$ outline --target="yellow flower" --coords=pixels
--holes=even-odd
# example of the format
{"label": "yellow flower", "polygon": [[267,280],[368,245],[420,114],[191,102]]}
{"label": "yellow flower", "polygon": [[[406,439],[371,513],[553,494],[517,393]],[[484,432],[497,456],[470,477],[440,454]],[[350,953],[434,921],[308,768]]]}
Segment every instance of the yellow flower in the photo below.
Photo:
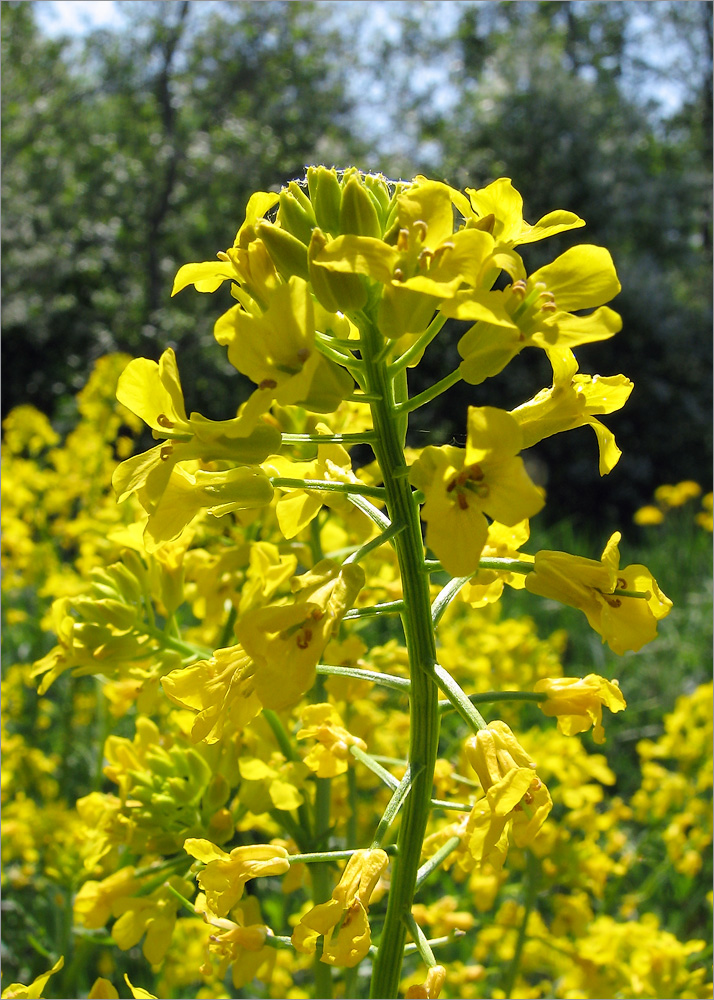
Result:
{"label": "yellow flower", "polygon": [[[133,947],[144,937],[142,951],[148,962],[153,965],[160,963],[169,949],[177,915],[178,903],[168,889],[162,886],[149,895],[118,899],[112,907],[112,912],[117,918],[112,927],[112,937],[120,949],[127,950]],[[184,895],[191,892],[191,885],[177,876],[171,876],[166,883]]]}
{"label": "yellow flower", "polygon": [[352,393],[355,384],[347,371],[321,355],[315,345],[315,309],[308,284],[302,278],[295,276],[271,290],[264,309],[247,312],[242,305],[234,306],[216,321],[214,335],[219,343],[228,346],[228,361],[259,386],[245,405],[245,412],[256,418],[276,401],[282,405],[299,404],[308,409],[326,413],[336,409],[344,398]]}
{"label": "yellow flower", "polygon": [[305,764],[321,778],[333,777],[346,772],[348,767],[349,747],[355,745],[366,751],[366,744],[362,739],[353,736],[345,729],[340,715],[329,703],[307,705],[300,714],[304,726],[296,733],[297,739],[312,738],[319,742],[305,757]]}
{"label": "yellow flower", "polygon": [[683,506],[688,500],[693,499],[701,495],[702,491],[701,487],[697,482],[685,480],[675,485],[666,484],[659,487],[655,490],[654,496],[656,501],[661,504],[668,507],[674,507]]}
{"label": "yellow flower", "polygon": [[114,904],[120,899],[132,896],[140,888],[140,882],[135,876],[135,869],[129,866],[119,870],[101,881],[88,880],[80,888],[74,901],[74,912],[76,921],[88,929],[96,929],[104,927],[111,915]]}
{"label": "yellow flower", "polygon": [[160,546],[177,539],[194,518],[202,511],[219,517],[232,511],[244,511],[268,506],[273,496],[273,489],[266,475],[259,469],[246,466],[241,466],[220,472],[208,472],[197,470],[193,474],[180,467],[173,468],[159,495],[147,488],[139,494],[142,504],[149,514],[144,537],[144,544],[148,551],[153,552]]}
{"label": "yellow flower", "polygon": [[450,446],[426,447],[411,468],[410,482],[426,494],[421,516],[427,523],[426,543],[452,576],[466,576],[476,572],[488,533],[488,524],[485,515],[500,523],[511,526],[538,513],[544,502],[541,493],[529,478],[522,460],[517,455],[521,448],[521,431],[513,417],[505,411],[490,407],[469,407],[467,445],[465,450]]}
{"label": "yellow flower", "polygon": [[[306,480],[322,480],[326,482],[359,484],[360,480],[352,472],[350,455],[341,444],[327,443],[317,446],[317,457],[311,461],[294,461],[283,455],[270,455],[261,466],[268,475]],[[311,489],[307,491],[279,487],[284,493],[276,503],[276,513],[280,529],[285,538],[293,538],[308,525],[325,505],[342,512],[355,510],[347,497],[328,490]],[[330,428],[325,423],[318,423],[314,431],[319,434],[332,434]]]}
{"label": "yellow flower", "polygon": [[523,199],[509,178],[500,178],[481,189],[465,188],[468,200],[459,192],[453,192],[455,205],[468,222],[482,226],[487,225],[497,244],[506,247],[535,242],[564,231],[584,226],[586,222],[573,213],[562,210],[550,212],[531,226],[523,220]]}
{"label": "yellow flower", "polygon": [[222,738],[224,731],[239,731],[263,709],[254,689],[252,679],[254,668],[253,662],[239,644],[223,649],[217,649],[210,659],[202,660],[170,672],[161,681],[165,693],[174,703],[197,712],[191,731],[191,740],[214,743]]}
{"label": "yellow flower", "polygon": [[102,977],[98,977],[95,981],[90,991],[87,996],[87,1000],[119,1000],[119,993],[110,981]]}
{"label": "yellow flower", "polygon": [[[656,637],[657,622],[669,613],[673,604],[662,592],[645,566],[635,564],[619,569],[619,550],[620,532],[615,532],[608,541],[600,561],[580,557],[561,552],[544,550],[536,554],[533,571],[526,577],[526,588],[533,593],[578,608],[584,612],[592,628],[600,634],[614,652],[621,654],[628,650],[638,650]],[[619,596],[618,591],[641,593],[642,597]]]}
{"label": "yellow flower", "polygon": [[[258,900],[254,895],[241,901],[233,910],[233,919],[218,918],[204,912],[204,918],[213,929],[208,942],[208,952],[212,958],[218,959],[217,977],[222,981],[230,965],[233,984],[236,989],[241,989],[257,977],[265,981],[269,981],[277,954],[276,949],[265,944],[266,940],[273,932],[260,921],[260,908]],[[195,907],[199,913],[204,906],[204,897],[199,897]],[[207,975],[211,969],[209,964],[202,972]]]}
{"label": "yellow flower", "polygon": [[237,638],[255,663],[254,685],[261,702],[265,708],[280,709],[294,705],[312,685],[321,654],[345,613],[352,605],[364,582],[364,571],[354,563],[342,566],[324,559],[310,571],[295,579],[294,588],[302,588],[302,597],[294,603],[255,609],[247,612],[239,621],[236,628]]}
{"label": "yellow flower", "polygon": [[223,918],[242,897],[245,885],[252,878],[283,874],[289,870],[288,852],[282,847],[267,844],[236,847],[228,854],[207,840],[188,838],[184,843],[184,848],[191,856],[207,865],[197,876],[198,885],[206,894],[208,912]]}
{"label": "yellow flower", "polygon": [[[456,345],[463,360],[459,369],[465,381],[475,385],[498,373],[525,347],[534,346],[549,350],[555,347],[568,349],[581,344],[611,338],[621,327],[621,320],[618,314],[602,304],[618,294],[620,287],[610,254],[604,248],[588,245],[571,247],[554,261],[527,277],[521,258],[511,250],[511,259],[500,262],[512,275],[514,282],[502,291],[461,291],[442,307],[443,314],[458,319],[476,321]],[[594,307],[599,307],[587,315],[574,315],[573,312]],[[483,312],[486,307],[493,313],[490,319]]]}
{"label": "yellow flower", "polygon": [[358,850],[351,856],[335,889],[330,900],[312,907],[301,919],[292,936],[292,942],[296,950],[310,954],[315,951],[317,937],[322,935],[324,939],[321,961],[331,965],[354,967],[364,958],[370,948],[371,934],[367,915],[370,900],[382,873],[388,865],[388,856],[383,850]]}
{"label": "yellow flower", "polygon": [[405,993],[405,1000],[435,1000],[439,997],[446,978],[446,969],[440,965],[435,965],[428,969],[426,979],[423,984],[414,985],[409,987]]}
{"label": "yellow flower", "polygon": [[301,790],[310,771],[302,762],[286,760],[280,753],[275,752],[268,757],[250,757],[244,752],[238,763],[241,779],[240,800],[243,807],[256,815],[274,810],[279,810],[288,812],[298,808],[304,800]]}
{"label": "yellow flower", "polygon": [[547,352],[553,368],[553,386],[543,390],[532,399],[511,411],[523,431],[523,448],[529,448],[544,438],[563,431],[586,425],[591,426],[597,436],[600,455],[599,470],[601,475],[609,473],[619,460],[622,451],[616,446],[614,435],[596,418],[596,414],[610,413],[623,407],[633,388],[633,383],[624,376],[603,377],[579,374],[576,359],[570,349],[552,349]]}
{"label": "yellow flower", "polygon": [[[201,509],[219,515],[229,511],[266,505],[272,497],[272,489],[260,470],[245,468],[261,461],[279,445],[280,435],[276,428],[259,420],[260,412],[249,413],[244,404],[236,418],[214,422],[195,412],[186,417],[181,385],[174,352],[168,348],[158,363],[142,358],[133,360],[122,373],[117,388],[117,398],[151,427],[154,438],[165,438],[164,443],[122,462],[114,471],[112,482],[119,503],[135,492],[149,516],[146,532],[149,549],[177,537]],[[238,468],[212,473],[199,470],[196,463],[225,460],[238,464]],[[189,462],[195,475],[179,467],[182,462]]]}
{"label": "yellow flower", "polygon": [[2,1000],[39,1000],[44,990],[44,988],[51,975],[60,970],[64,965],[64,957],[60,958],[49,971],[38,976],[29,986],[25,986],[19,983],[14,983],[5,988],[1,994]]}
{"label": "yellow flower", "polygon": [[595,674],[590,674],[583,678],[543,678],[534,685],[534,692],[547,692],[548,700],[540,703],[540,707],[547,716],[557,717],[558,730],[567,736],[587,731],[593,726],[593,740],[600,744],[605,742],[604,729],[602,725],[602,710],[603,704],[614,713],[624,710],[627,705],[616,681],[611,682]]}
{"label": "yellow flower", "polygon": [[643,525],[653,525],[663,523],[665,516],[661,508],[651,505],[645,505],[637,510],[633,517],[634,524]]}
{"label": "yellow flower", "polygon": [[535,773],[535,763],[520,745],[507,725],[500,721],[494,721],[486,728],[467,740],[465,750],[468,761],[478,776],[486,796],[475,804],[467,824],[470,851],[476,859],[498,868],[502,865],[507,847],[508,826],[512,829],[515,842],[520,848],[532,842],[552,808],[552,801],[547,789]]}

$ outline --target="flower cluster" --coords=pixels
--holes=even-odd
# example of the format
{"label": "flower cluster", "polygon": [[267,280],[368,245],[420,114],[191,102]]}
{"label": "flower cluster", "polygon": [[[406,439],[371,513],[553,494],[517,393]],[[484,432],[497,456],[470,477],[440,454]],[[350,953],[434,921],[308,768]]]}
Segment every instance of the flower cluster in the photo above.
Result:
{"label": "flower cluster", "polygon": [[[41,616],[56,640],[4,681],[11,702],[24,706],[33,680],[37,728],[59,729],[61,703],[69,721],[97,738],[81,794],[62,799],[62,754],[33,750],[27,731],[5,731],[6,881],[17,890],[59,885],[82,947],[97,949],[95,980],[79,983],[78,961],[58,962],[28,986],[14,982],[2,996],[41,996],[51,975],[80,995],[113,997],[121,958],[99,962],[106,945],[145,958],[146,981],[161,995],[225,996],[228,988],[272,997],[345,995],[592,996],[607,988],[639,995],[704,996],[703,972],[686,966],[700,942],[678,940],[643,910],[636,927],[652,928],[652,946],[639,934],[637,975],[616,973],[601,957],[604,939],[619,965],[625,915],[604,912],[606,880],[626,877],[636,864],[623,824],[642,822],[665,755],[687,766],[675,737],[641,749],[644,783],[630,803],[605,797],[616,778],[605,757],[585,748],[605,741],[603,710],[622,712],[626,699],[617,681],[592,673],[563,677],[564,633],[540,639],[532,620],[501,617],[498,602],[509,587],[575,607],[617,655],[643,649],[672,605],[645,566],[620,566],[620,532],[611,535],[600,560],[558,551],[523,551],[546,495],[530,476],[522,453],[550,435],[588,424],[596,435],[601,475],[611,472],[621,454],[602,417],[622,407],[633,388],[628,378],[579,373],[574,349],[617,334],[621,321],[607,304],[620,288],[607,250],[579,243],[530,274],[518,248],[583,227],[583,219],[557,209],[530,226],[510,179],[462,192],[423,177],[395,184],[377,175],[315,167],[280,191],[253,194],[233,244],[212,261],[181,266],[173,287],[210,293],[227,283],[233,303],[215,322],[215,339],[254,388],[222,421],[187,411],[176,356],[106,359],[80,398],[81,427],[64,443],[41,414],[15,411],[6,422],[10,501],[6,508],[6,584],[18,628],[29,628],[18,594],[41,585]],[[528,348],[545,352],[553,382],[519,407],[468,406],[464,444],[409,449],[405,443],[410,414],[461,380],[476,388]],[[665,838],[676,873],[690,879],[703,846],[697,809],[674,801],[674,780],[658,815],[678,826]],[[408,379],[451,319],[466,323],[450,373],[415,396]],[[156,444],[135,455],[130,435],[147,425]],[[135,997],[153,995],[125,980]]]}

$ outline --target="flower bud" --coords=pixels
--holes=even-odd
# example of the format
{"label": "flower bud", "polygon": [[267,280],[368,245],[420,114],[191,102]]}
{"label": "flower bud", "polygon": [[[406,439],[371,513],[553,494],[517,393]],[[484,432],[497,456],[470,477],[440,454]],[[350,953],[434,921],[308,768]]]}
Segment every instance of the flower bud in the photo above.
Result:
{"label": "flower bud", "polygon": [[340,229],[343,234],[351,234],[378,238],[382,238],[382,230],[376,208],[370,195],[357,178],[353,176],[347,182],[342,191],[342,199],[340,209]]}
{"label": "flower bud", "polygon": [[278,272],[287,281],[295,274],[307,281],[308,275],[307,253],[305,244],[288,231],[267,221],[261,221],[256,226],[256,233],[265,245]]}
{"label": "flower bud", "polygon": [[340,209],[342,197],[342,191],[335,171],[322,167],[310,167],[307,173],[308,188],[314,209],[318,227],[334,237],[340,233]]}
{"label": "flower bud", "polygon": [[295,237],[305,245],[309,243],[312,231],[316,225],[315,215],[309,199],[294,182],[289,185],[288,191],[284,190],[280,193],[278,220],[281,227]]}

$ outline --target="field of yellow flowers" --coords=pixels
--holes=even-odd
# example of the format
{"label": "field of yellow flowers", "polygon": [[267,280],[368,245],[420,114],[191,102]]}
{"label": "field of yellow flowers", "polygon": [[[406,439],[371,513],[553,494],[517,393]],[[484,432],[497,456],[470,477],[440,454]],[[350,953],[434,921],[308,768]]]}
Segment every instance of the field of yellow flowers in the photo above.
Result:
{"label": "field of yellow flowers", "polygon": [[[663,485],[625,530],[591,542],[536,528],[545,498],[519,454],[546,436],[588,424],[595,432],[602,475],[616,465],[620,449],[598,417],[624,405],[632,385],[626,377],[581,375],[572,348],[616,334],[620,318],[605,305],[620,287],[607,251],[584,243],[529,276],[515,248],[583,225],[574,214],[556,210],[530,227],[510,180],[464,194],[421,177],[397,186],[370,175],[310,168],[305,184],[253,195],[233,246],[216,260],[182,267],[175,285],[212,293],[229,280],[235,304],[216,321],[216,338],[257,388],[236,413],[218,422],[185,410],[178,360],[170,348],[156,361],[104,356],[77,400],[73,426],[61,434],[31,406],[13,410],[3,424],[3,700],[2,723],[3,997],[315,998],[710,998],[712,821],[711,500],[695,482]],[[408,414],[461,379],[477,387],[523,349],[546,351],[554,384],[514,410],[469,406],[466,446],[407,447]],[[449,317],[468,321],[454,373],[410,397],[407,380]],[[375,460],[354,469],[350,451],[369,445]]]}

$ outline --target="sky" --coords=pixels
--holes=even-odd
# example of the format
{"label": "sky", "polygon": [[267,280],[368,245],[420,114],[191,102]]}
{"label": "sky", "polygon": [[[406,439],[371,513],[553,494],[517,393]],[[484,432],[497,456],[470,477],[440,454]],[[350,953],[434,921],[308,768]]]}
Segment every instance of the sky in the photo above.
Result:
{"label": "sky", "polygon": [[121,16],[113,0],[36,0],[36,14],[38,23],[47,34],[53,36],[65,34],[76,35],[84,33],[94,28],[115,26],[120,22]]}

